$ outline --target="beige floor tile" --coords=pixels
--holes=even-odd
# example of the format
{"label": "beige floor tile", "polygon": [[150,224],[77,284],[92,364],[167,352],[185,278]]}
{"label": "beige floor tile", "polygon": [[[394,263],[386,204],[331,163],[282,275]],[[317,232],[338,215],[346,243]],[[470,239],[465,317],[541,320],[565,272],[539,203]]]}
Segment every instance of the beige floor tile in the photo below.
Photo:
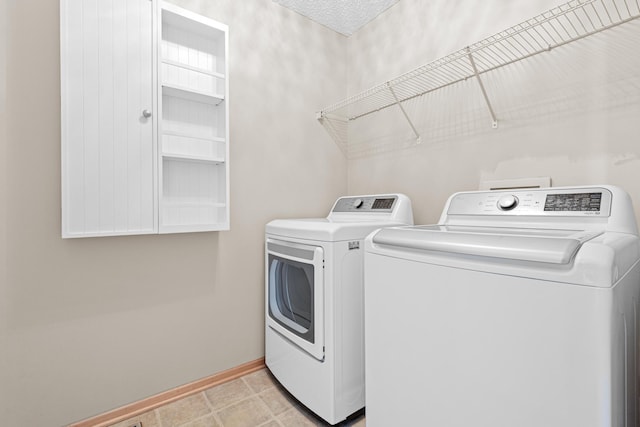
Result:
{"label": "beige floor tile", "polygon": [[277,417],[278,421],[285,427],[315,427],[329,425],[309,413],[308,413],[306,409],[295,407],[281,414]]}
{"label": "beige floor tile", "polygon": [[259,393],[269,388],[274,387],[277,383],[277,381],[266,368],[265,368],[242,377],[249,386],[255,393]]}
{"label": "beige floor tile", "polygon": [[251,390],[242,379],[237,379],[206,390],[204,392],[209,402],[215,411],[219,410],[232,404],[245,399],[253,394]]}
{"label": "beige floor tile", "polygon": [[[220,423],[215,419],[214,415],[211,415],[192,421],[180,427],[221,427]],[[146,425],[143,425],[143,427],[146,427]]]}
{"label": "beige floor tile", "polygon": [[176,427],[186,423],[200,418],[212,412],[211,411],[205,399],[204,395],[200,393],[185,398],[165,406],[158,408],[157,412],[161,421],[162,427]]}
{"label": "beige floor tile", "polygon": [[279,385],[268,389],[259,394],[259,396],[271,411],[276,416],[295,406],[300,404],[294,399],[284,390]]}
{"label": "beige floor tile", "polygon": [[272,418],[272,414],[264,403],[256,396],[254,396],[216,412],[224,427],[243,427],[258,426],[268,421]]}
{"label": "beige floor tile", "polygon": [[265,424],[260,425],[259,427],[281,427],[281,425],[278,421],[274,420],[273,420],[271,421],[270,421]]}
{"label": "beige floor tile", "polygon": [[129,419],[116,424],[109,426],[112,427],[128,427],[140,421],[144,427],[161,427],[155,411],[151,411]]}

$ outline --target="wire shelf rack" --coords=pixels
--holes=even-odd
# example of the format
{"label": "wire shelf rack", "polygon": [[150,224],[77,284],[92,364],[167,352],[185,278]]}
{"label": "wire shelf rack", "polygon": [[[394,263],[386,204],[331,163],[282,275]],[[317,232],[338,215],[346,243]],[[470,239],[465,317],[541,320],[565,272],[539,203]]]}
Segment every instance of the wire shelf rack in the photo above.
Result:
{"label": "wire shelf rack", "polygon": [[398,108],[407,122],[417,143],[421,143],[420,134],[403,106],[407,101],[474,78],[486,104],[494,128],[498,126],[498,119],[482,80],[483,75],[506,66],[631,21],[640,18],[640,0],[572,0],[568,2],[469,46],[332,105],[318,112],[317,117],[332,137],[345,152],[348,146],[348,123],[391,107]]}

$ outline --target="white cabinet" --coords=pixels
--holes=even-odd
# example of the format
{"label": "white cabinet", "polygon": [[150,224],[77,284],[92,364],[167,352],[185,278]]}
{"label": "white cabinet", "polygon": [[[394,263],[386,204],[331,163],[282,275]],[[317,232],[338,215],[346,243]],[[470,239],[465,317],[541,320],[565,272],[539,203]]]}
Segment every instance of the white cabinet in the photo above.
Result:
{"label": "white cabinet", "polygon": [[166,3],[147,0],[114,0],[107,2],[80,0],[61,0],[62,232],[63,237],[77,237],[219,230],[229,229],[228,110],[228,81],[227,76],[228,30],[225,25]]}

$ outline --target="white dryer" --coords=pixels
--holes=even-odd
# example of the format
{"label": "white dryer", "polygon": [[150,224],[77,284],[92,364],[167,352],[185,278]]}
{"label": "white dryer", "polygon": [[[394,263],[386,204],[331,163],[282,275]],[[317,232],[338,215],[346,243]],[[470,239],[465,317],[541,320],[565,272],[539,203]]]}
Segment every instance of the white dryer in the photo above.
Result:
{"label": "white dryer", "polygon": [[392,228],[372,233],[365,242],[365,302],[367,427],[409,426],[480,427],[637,427],[638,417],[638,302],[640,298],[640,241],[630,197],[619,188],[608,186],[455,193],[446,204],[438,225]]}
{"label": "white dryer", "polygon": [[385,195],[344,197],[337,200],[327,218],[275,220],[266,225],[266,246],[265,311],[266,315],[265,348],[266,365],[282,385],[303,404],[332,425],[364,407],[363,239],[371,232],[379,227],[414,224],[410,200],[402,194]]}

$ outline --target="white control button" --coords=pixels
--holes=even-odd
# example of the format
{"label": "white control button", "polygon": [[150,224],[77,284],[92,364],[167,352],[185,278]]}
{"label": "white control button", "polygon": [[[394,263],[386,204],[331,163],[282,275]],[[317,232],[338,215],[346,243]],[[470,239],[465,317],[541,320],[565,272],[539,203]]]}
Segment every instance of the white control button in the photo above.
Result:
{"label": "white control button", "polygon": [[356,199],[353,203],[353,207],[357,209],[361,207],[363,204],[363,200],[361,199]]}
{"label": "white control button", "polygon": [[512,195],[505,195],[500,198],[497,203],[498,207],[502,210],[510,210],[516,207],[518,203],[518,198]]}

